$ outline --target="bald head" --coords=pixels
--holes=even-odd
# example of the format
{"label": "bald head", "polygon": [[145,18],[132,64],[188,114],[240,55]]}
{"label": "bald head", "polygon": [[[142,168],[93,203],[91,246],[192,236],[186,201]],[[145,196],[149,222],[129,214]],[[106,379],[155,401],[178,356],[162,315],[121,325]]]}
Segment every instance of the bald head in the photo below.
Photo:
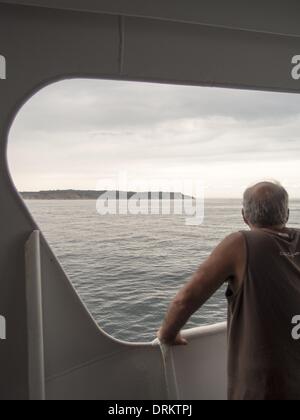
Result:
{"label": "bald head", "polygon": [[287,192],[279,183],[263,182],[255,185],[247,189],[244,195],[244,216],[247,223],[254,226],[263,228],[270,227],[284,227],[288,221],[289,215],[289,197]]}

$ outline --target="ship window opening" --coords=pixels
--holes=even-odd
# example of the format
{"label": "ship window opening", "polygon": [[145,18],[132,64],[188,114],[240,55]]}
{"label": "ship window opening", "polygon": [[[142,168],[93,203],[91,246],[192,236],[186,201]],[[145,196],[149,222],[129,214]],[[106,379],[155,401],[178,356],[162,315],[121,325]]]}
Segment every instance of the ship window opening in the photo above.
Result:
{"label": "ship window opening", "polygon": [[[298,133],[300,124],[300,96],[289,94],[198,87],[95,80],[71,80],[53,84],[36,94],[20,111],[10,132],[9,147],[9,163],[16,187],[22,193],[27,206],[42,230],[80,296],[101,328],[118,339],[135,342],[151,341],[160,325],[171,299],[218,243],[229,233],[244,228],[241,216],[241,195],[247,186],[261,180],[276,179],[288,188],[291,199],[291,224],[299,228],[300,196],[300,141]],[[201,225],[187,224],[184,214],[169,211],[179,194],[193,195],[192,182],[198,182],[204,187],[205,219]],[[190,320],[188,327],[212,324],[227,319],[224,287]],[[116,212],[107,207],[116,190],[131,195],[137,191],[138,195],[130,208]],[[157,194],[153,212],[139,211],[151,192]],[[99,202],[100,192],[110,192]],[[118,191],[118,205],[122,202]],[[102,215],[98,208],[106,209]]]}

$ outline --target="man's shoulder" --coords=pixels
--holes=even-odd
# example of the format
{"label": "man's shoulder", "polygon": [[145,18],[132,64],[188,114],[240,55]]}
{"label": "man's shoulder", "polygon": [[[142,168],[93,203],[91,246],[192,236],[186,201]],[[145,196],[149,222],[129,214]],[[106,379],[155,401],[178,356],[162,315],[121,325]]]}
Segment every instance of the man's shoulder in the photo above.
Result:
{"label": "man's shoulder", "polygon": [[239,231],[231,234],[226,237],[221,244],[219,248],[220,253],[224,261],[232,267],[233,274],[233,278],[232,283],[233,287],[238,287],[243,279],[246,267],[247,259],[247,243],[245,238],[244,231]]}
{"label": "man's shoulder", "polygon": [[245,254],[246,247],[246,243],[243,232],[234,232],[227,236],[219,245],[216,249],[215,252],[216,252],[225,259],[235,260],[237,258],[243,257]]}
{"label": "man's shoulder", "polygon": [[245,243],[245,232],[243,231],[238,231],[233,233],[232,233],[226,237],[225,238],[222,242],[221,244],[224,246],[232,246],[234,247],[242,244]]}

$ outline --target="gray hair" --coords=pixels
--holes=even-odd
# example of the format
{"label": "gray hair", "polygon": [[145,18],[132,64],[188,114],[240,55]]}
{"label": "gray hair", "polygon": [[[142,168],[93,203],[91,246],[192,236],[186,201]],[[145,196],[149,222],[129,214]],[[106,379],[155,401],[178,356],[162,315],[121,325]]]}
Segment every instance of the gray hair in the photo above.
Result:
{"label": "gray hair", "polygon": [[254,226],[263,227],[283,226],[288,222],[289,216],[289,196],[286,190],[279,183],[263,182],[247,189],[244,194],[244,213],[246,220]]}

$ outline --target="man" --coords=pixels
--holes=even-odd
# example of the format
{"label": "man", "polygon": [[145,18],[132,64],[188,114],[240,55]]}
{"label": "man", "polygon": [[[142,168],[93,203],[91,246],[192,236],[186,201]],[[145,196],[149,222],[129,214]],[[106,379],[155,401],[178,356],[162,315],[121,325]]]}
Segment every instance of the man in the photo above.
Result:
{"label": "man", "polygon": [[286,227],[289,217],[289,197],[285,189],[277,183],[262,182],[248,189],[244,195],[243,217],[246,224],[250,227],[250,231],[235,233],[226,238],[213,252],[211,256],[202,264],[189,283],[184,286],[171,305],[163,325],[158,334],[160,341],[169,345],[185,345],[189,343],[179,333],[192,314],[200,308],[224,283],[228,282],[227,296],[229,307],[228,332],[228,400],[300,400],[300,343],[292,335],[292,321],[295,316],[300,314],[300,231]]}

